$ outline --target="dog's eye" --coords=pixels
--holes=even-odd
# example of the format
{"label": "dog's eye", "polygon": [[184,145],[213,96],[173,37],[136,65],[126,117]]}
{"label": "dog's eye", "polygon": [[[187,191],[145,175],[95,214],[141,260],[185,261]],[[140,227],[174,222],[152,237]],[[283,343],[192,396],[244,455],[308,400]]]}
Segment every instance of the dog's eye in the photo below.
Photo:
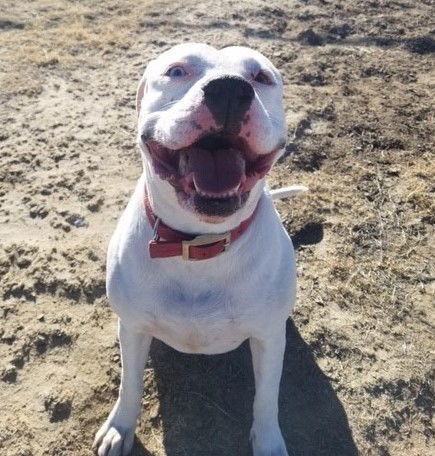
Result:
{"label": "dog's eye", "polygon": [[169,68],[165,74],[165,76],[167,76],[177,78],[187,75],[187,73],[185,69],[183,67],[179,66],[175,66],[170,68]]}
{"label": "dog's eye", "polygon": [[272,83],[273,83],[271,78],[265,71],[261,70],[260,70],[256,76],[254,78],[255,81],[265,85],[272,85]]}

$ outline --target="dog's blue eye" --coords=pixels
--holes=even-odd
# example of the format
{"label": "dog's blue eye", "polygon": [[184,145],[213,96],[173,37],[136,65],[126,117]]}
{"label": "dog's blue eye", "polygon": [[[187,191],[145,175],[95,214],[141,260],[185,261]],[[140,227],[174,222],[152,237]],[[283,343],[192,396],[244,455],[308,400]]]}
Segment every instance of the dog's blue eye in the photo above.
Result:
{"label": "dog's blue eye", "polygon": [[164,74],[167,76],[176,78],[185,76],[187,73],[183,67],[179,66],[175,66],[171,68]]}
{"label": "dog's blue eye", "polygon": [[261,70],[260,70],[256,76],[254,78],[255,81],[265,85],[272,85],[272,80],[268,74],[265,71]]}

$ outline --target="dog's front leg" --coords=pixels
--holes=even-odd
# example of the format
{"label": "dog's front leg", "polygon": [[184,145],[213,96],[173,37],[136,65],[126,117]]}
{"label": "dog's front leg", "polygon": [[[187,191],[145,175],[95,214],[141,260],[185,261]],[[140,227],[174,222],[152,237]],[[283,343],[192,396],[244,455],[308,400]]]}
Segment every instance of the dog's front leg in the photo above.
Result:
{"label": "dog's front leg", "polygon": [[147,360],[152,337],[143,330],[131,326],[127,326],[120,319],[119,324],[119,337],[121,352],[122,370],[119,396],[115,405],[104,424],[97,432],[93,446],[98,449],[98,456],[125,456],[129,454],[133,445],[136,422],[140,413],[141,401],[143,390],[143,375],[145,364]]}
{"label": "dog's front leg", "polygon": [[253,423],[251,431],[251,438],[254,456],[288,456],[283,438],[279,427],[278,418],[278,403],[279,387],[282,370],[286,339],[285,326],[276,331],[272,336],[265,338],[250,338],[250,343],[255,380],[255,395],[253,409]]}

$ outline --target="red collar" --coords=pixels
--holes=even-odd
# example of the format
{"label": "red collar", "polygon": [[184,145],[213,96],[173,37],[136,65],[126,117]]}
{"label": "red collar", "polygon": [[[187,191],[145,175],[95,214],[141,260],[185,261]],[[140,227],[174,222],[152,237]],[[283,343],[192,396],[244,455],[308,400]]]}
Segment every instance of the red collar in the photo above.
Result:
{"label": "red collar", "polygon": [[162,258],[180,256],[185,260],[203,260],[213,258],[226,250],[232,242],[236,240],[246,231],[253,219],[256,212],[256,209],[249,218],[245,220],[232,230],[222,234],[205,234],[196,236],[177,231],[164,224],[153,212],[146,193],[145,192],[144,199],[145,210],[149,221],[154,230],[153,235],[153,239],[149,241],[148,247],[151,258]]}

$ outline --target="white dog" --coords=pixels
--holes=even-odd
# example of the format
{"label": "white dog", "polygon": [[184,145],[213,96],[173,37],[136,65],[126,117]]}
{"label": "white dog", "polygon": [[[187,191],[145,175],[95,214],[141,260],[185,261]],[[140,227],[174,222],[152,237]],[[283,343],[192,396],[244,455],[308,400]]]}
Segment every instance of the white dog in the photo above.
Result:
{"label": "white dog", "polygon": [[126,455],[131,451],[143,390],[143,372],[152,338],[157,338],[185,353],[217,354],[234,349],[249,338],[255,377],[255,395],[251,436],[254,456],[286,456],[287,450],[278,424],[278,394],[284,354],[286,321],[295,302],[296,274],[293,246],[272,204],[272,197],[283,197],[305,190],[300,186],[280,190],[271,195],[264,191],[264,176],[285,149],[286,127],[282,102],[282,79],[272,63],[258,52],[242,47],[230,47],[219,50],[204,44],[183,44],[170,49],[148,65],[137,92],[138,140],[143,160],[144,172],[110,242],[108,253],[107,288],[110,304],[119,317],[119,335],[122,359],[122,376],[118,400],[106,421],[97,433],[94,444],[100,456]]}

